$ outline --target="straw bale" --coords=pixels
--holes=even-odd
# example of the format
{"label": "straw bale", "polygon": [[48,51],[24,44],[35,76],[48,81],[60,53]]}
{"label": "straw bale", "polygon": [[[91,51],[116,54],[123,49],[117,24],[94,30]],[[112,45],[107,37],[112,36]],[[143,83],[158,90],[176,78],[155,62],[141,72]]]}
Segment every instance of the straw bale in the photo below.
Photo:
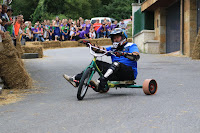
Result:
{"label": "straw bale", "polygon": [[200,27],[198,33],[198,34],[195,41],[193,48],[192,55],[191,54],[192,59],[200,59]]}
{"label": "straw bale", "polygon": [[61,42],[59,41],[44,41],[46,42],[41,42],[41,45],[44,46],[42,47],[46,49],[49,48],[61,48]]}
{"label": "straw bale", "polygon": [[31,45],[27,46],[24,46],[22,47],[25,53],[38,53],[39,58],[42,58],[43,56],[43,47],[40,45]]}
{"label": "straw bale", "polygon": [[76,41],[64,41],[59,43],[61,43],[61,45],[62,48],[69,47],[77,47],[78,46],[78,42]]}
{"label": "straw bale", "polygon": [[0,54],[0,59],[1,57],[2,56],[11,57],[15,58],[19,57],[19,54],[13,43],[12,39],[8,32],[6,32],[4,37],[2,39],[2,43],[0,43],[1,47]]}
{"label": "straw bale", "polygon": [[6,86],[12,89],[27,89],[31,87],[32,85],[32,81],[29,75],[26,71],[24,67],[24,66],[19,63],[21,59],[19,58],[6,58],[8,59],[3,60],[0,65],[0,76],[4,81]]}
{"label": "straw bale", "polygon": [[33,45],[41,45],[41,42],[37,41],[27,41],[26,44],[26,46]]}
{"label": "straw bale", "polygon": [[9,34],[10,33],[5,33],[5,37],[2,38],[2,43],[0,43],[3,47],[3,50],[0,51],[0,76],[3,80],[6,86],[12,89],[14,88],[19,89],[23,89],[31,87],[32,83],[32,81],[29,75],[26,71],[24,67],[24,65],[22,61],[19,57],[19,53],[13,44],[12,40]]}
{"label": "straw bale", "polygon": [[20,59],[22,55],[23,55],[24,51],[22,48],[21,41],[20,42],[20,37],[18,36],[16,40],[16,48],[18,51]]}
{"label": "straw bale", "polygon": [[97,44],[101,46],[110,45],[112,45],[112,42],[110,38],[101,38],[97,40]]}

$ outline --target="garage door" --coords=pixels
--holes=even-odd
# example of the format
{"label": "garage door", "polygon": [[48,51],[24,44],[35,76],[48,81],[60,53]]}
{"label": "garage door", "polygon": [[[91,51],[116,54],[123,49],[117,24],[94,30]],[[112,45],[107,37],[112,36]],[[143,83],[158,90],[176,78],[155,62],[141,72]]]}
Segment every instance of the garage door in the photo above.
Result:
{"label": "garage door", "polygon": [[180,2],[176,2],[178,3],[173,4],[171,7],[167,8],[166,25],[166,52],[169,53],[177,51],[181,50],[180,49]]}

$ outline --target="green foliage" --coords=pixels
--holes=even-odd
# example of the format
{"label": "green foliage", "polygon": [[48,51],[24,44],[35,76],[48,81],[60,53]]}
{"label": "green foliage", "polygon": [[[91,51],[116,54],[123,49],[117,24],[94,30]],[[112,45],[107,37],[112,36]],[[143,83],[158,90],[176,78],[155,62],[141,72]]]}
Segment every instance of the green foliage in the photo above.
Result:
{"label": "green foliage", "polygon": [[13,15],[15,16],[20,14],[24,14],[23,15],[26,21],[27,20],[31,20],[31,13],[32,15],[35,10],[38,4],[39,0],[27,0],[29,1],[25,0],[13,0],[12,5],[12,9],[14,10],[14,14]]}
{"label": "green foliage", "polygon": [[25,20],[40,21],[46,19],[51,19],[56,17],[54,16],[61,16],[61,17],[77,19],[81,16],[81,17],[89,19],[93,17],[101,17],[99,16],[107,17],[111,17],[119,20],[131,17],[132,12],[132,8],[131,3],[138,0],[131,0],[133,1],[127,0],[122,0],[124,1],[118,0],[109,0],[111,1],[105,0],[54,0],[33,0],[29,1],[25,0],[14,0],[12,4],[12,8],[14,9],[14,15],[23,14],[25,19]]}

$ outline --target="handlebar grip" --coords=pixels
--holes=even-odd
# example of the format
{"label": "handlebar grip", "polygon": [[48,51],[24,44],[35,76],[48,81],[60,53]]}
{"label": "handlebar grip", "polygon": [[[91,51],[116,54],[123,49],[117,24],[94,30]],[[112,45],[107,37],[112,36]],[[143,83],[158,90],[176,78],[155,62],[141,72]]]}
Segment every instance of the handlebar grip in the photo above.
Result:
{"label": "handlebar grip", "polygon": [[90,43],[90,41],[86,40],[82,40],[84,41],[80,41],[80,43],[84,43],[85,44]]}

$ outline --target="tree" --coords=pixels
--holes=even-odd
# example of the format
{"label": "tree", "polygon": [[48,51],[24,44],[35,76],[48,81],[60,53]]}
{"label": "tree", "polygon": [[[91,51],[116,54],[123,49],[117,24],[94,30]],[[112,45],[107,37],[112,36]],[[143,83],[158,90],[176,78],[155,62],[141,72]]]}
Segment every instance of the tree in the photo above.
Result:
{"label": "tree", "polygon": [[23,15],[25,20],[31,20],[31,13],[32,15],[35,10],[38,4],[39,0],[29,0],[31,1],[23,0],[13,0],[12,5],[12,9],[14,10],[14,14],[13,15],[15,16],[21,14]]}
{"label": "tree", "polygon": [[132,3],[136,2],[137,0],[130,1],[128,0],[113,0],[112,3],[107,4],[109,5],[103,5],[103,6],[100,10],[99,16],[100,14],[100,16],[111,17],[118,20],[129,18],[130,18],[130,17],[132,13]]}

